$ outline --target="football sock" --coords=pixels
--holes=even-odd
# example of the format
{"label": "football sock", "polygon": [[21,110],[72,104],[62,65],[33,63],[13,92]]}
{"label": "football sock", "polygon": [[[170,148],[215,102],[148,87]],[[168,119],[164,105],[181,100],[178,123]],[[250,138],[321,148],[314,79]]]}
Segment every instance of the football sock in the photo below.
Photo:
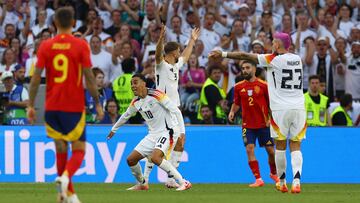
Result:
{"label": "football sock", "polygon": [[293,181],[293,185],[300,184],[300,179],[302,171],[302,167],[303,159],[301,151],[295,151],[291,152],[291,161],[294,178]]}
{"label": "football sock", "polygon": [[142,184],[145,183],[145,180],[142,174],[142,169],[140,164],[138,162],[136,165],[132,166],[130,166],[131,171],[134,176],[138,182]]}
{"label": "football sock", "polygon": [[258,161],[256,160],[252,161],[249,161],[248,163],[253,174],[256,179],[262,178],[261,177],[259,169]]}
{"label": "football sock", "polygon": [[73,152],[72,150],[72,155],[70,159],[69,160],[66,165],[66,168],[65,173],[66,171],[70,180],[71,178],[80,167],[82,163],[85,154],[84,150],[74,150]]}
{"label": "football sock", "polygon": [[65,169],[67,161],[67,156],[68,156],[67,152],[65,153],[56,153],[56,163],[58,176],[61,176]]}
{"label": "football sock", "polygon": [[[169,161],[172,165],[173,166],[177,169],[180,163],[180,162],[182,155],[183,152],[181,151],[174,151],[174,149],[171,153],[171,155]],[[168,176],[168,181],[172,181],[170,180],[174,178]]]}
{"label": "football sock", "polygon": [[163,159],[160,165],[158,166],[162,169],[166,172],[167,172],[169,177],[172,178],[174,178],[181,184],[185,183],[184,182],[183,177],[181,175],[174,166],[171,165],[170,162],[165,159]]}
{"label": "football sock", "polygon": [[68,188],[68,196],[75,193],[75,192],[72,181],[71,182],[71,178],[69,181]]}
{"label": "football sock", "polygon": [[286,184],[286,150],[275,150],[275,158],[276,168],[277,174],[280,179],[280,183],[281,185]]}
{"label": "football sock", "polygon": [[275,161],[274,160],[270,160],[269,158],[269,163],[268,161],[270,169],[270,173],[275,175],[276,174],[277,174]]}
{"label": "football sock", "polygon": [[144,177],[147,181],[149,178],[149,176],[154,166],[154,163],[147,159],[146,160],[144,172]]}

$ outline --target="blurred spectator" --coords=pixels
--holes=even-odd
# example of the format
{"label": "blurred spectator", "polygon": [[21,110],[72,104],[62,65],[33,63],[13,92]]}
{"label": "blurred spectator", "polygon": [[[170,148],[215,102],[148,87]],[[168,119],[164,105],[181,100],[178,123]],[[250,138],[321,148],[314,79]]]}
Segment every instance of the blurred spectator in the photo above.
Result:
{"label": "blurred spectator", "polygon": [[336,94],[336,98],[340,98],[345,92],[345,78],[346,60],[346,55],[350,54],[346,53],[347,43],[345,39],[346,38],[338,37],[335,42],[336,54],[336,61],[334,64],[335,67],[334,72],[334,77]]}
{"label": "blurred spectator", "polygon": [[201,29],[201,34],[199,38],[203,43],[204,45],[204,49],[202,55],[207,56],[213,48],[219,45],[220,43],[220,36],[214,31],[213,26],[215,22],[215,15],[212,13],[206,13],[204,19],[203,27]]}
{"label": "blurred spectator", "polygon": [[294,33],[291,34],[292,41],[295,45],[297,53],[299,54],[301,58],[305,57],[306,53],[306,39],[310,37],[313,39],[317,39],[317,34],[315,30],[309,28],[308,24],[309,20],[308,15],[305,11],[300,11],[297,15],[296,17],[297,29]]}
{"label": "blurred spectator", "polygon": [[348,43],[351,44],[352,44],[352,42],[360,41],[360,24],[358,24],[358,25],[351,28],[349,37],[347,39]]}
{"label": "blurred spectator", "polygon": [[[10,41],[11,39],[16,37],[16,30],[15,26],[11,24],[7,24],[5,27],[4,32],[5,36],[0,41],[0,55],[2,56],[5,49],[7,49],[10,45]],[[2,30],[0,33],[3,33]]]}
{"label": "blurred spectator", "polygon": [[236,39],[238,45],[237,46],[239,51],[241,51],[248,52],[250,48],[251,40],[250,42],[250,37],[244,33],[244,26],[243,21],[242,21],[239,19],[235,19],[232,25],[232,33]]}
{"label": "blurred spectator", "polygon": [[111,11],[114,9],[109,5],[108,0],[98,0],[98,7],[96,7],[96,11],[97,10],[100,17],[103,21],[104,25],[104,29],[108,29],[112,24],[111,19]]}
{"label": "blurred spectator", "polygon": [[323,126],[330,125],[330,122],[328,109],[330,105],[330,103],[328,97],[320,93],[320,79],[317,75],[313,75],[309,77],[309,91],[304,94],[305,100],[305,106],[307,114],[307,124],[310,126]]}
{"label": "blurred spectator", "polygon": [[208,71],[209,77],[205,82],[201,90],[200,95],[200,106],[198,114],[198,119],[200,120],[204,119],[201,116],[201,112],[200,110],[202,105],[208,105],[214,114],[213,116],[218,119],[219,123],[216,124],[226,124],[226,112],[228,109],[226,98],[226,94],[217,84],[221,78],[222,70],[219,66],[214,65],[209,67]]}
{"label": "blurred spectator", "polygon": [[191,54],[188,61],[187,68],[182,75],[181,80],[181,85],[184,89],[185,87],[185,92],[180,96],[182,107],[183,109],[187,110],[190,105],[196,100],[199,99],[199,94],[204,82],[205,82],[206,77],[204,69],[200,68],[199,65],[198,60],[195,54]]}
{"label": "blurred spectator", "polygon": [[88,10],[86,18],[83,22],[83,24],[78,30],[78,31],[84,34],[87,30],[91,29],[92,23],[99,16],[97,10],[93,9],[89,9],[89,12]]}
{"label": "blurred spectator", "polygon": [[34,26],[38,15],[38,12],[44,10],[46,13],[46,17],[45,21],[47,25],[50,25],[52,23],[52,19],[55,12],[54,11],[54,10],[48,7],[47,6],[48,1],[46,0],[36,0],[36,3],[32,6],[30,6],[31,23],[30,24],[31,27]]}
{"label": "blurred spectator", "polygon": [[23,46],[21,46],[20,41],[18,38],[12,38],[10,41],[10,49],[11,47],[14,51],[14,52],[16,59],[16,63],[21,64],[22,66],[26,66],[25,65],[26,60],[30,57],[26,49],[23,48]]}
{"label": "blurred spectator", "polygon": [[345,35],[346,39],[350,36],[350,32],[351,30],[355,25],[351,20],[352,13],[352,9],[348,4],[344,4],[340,6],[338,17],[337,16],[339,23],[338,21],[338,25],[339,29],[343,31]]}
{"label": "blurred spectator", "polygon": [[[41,40],[35,40],[34,46],[33,53],[30,53],[31,57],[26,60],[25,67],[25,77],[27,81],[31,81],[30,80],[35,70],[35,66],[37,61],[37,56],[36,54],[41,42]],[[43,72],[42,70],[41,79],[41,83],[45,83],[45,78],[46,72],[45,68]]]}
{"label": "blurred spectator", "polygon": [[207,67],[208,62],[208,58],[206,54],[205,56],[204,49],[204,45],[203,41],[202,41],[198,39],[195,43],[194,52],[198,58],[200,68],[201,67]]}
{"label": "blurred spectator", "polygon": [[129,42],[131,43],[132,51],[134,52],[130,53],[138,58],[139,58],[141,53],[140,44],[137,40],[132,38],[131,35],[131,26],[128,24],[122,24],[119,32],[115,34],[114,38],[115,42],[120,42],[121,44],[125,42]]}
{"label": "blurred spectator", "polygon": [[122,21],[131,26],[131,35],[135,40],[140,41],[141,37],[140,38],[140,33],[141,25],[145,15],[145,13],[140,10],[140,5],[139,0],[128,0],[126,4],[125,1],[120,1],[120,5],[123,10],[122,15],[121,17]]}
{"label": "blurred spectator", "polygon": [[199,124],[206,125],[223,124],[224,124],[224,121],[213,116],[213,112],[209,106],[207,105],[202,105],[200,108],[200,114],[202,118],[202,120],[200,120]]}
{"label": "blurred spectator", "polygon": [[47,15],[46,10],[40,10],[37,12],[37,16],[36,23],[35,25],[31,27],[31,31],[27,38],[28,44],[32,44],[35,38],[38,38],[42,30],[47,29],[49,28],[47,23],[46,22]]}
{"label": "blurred spectator", "polygon": [[100,17],[96,17],[91,23],[91,24],[83,35],[87,41],[87,42],[91,44],[91,42],[90,41],[93,36],[97,36],[101,39],[101,43],[102,47],[106,49],[108,51],[110,51],[113,45],[113,41],[110,35],[106,34],[103,30],[103,21]]}
{"label": "blurred spectator", "polygon": [[14,68],[16,64],[16,57],[13,49],[9,48],[7,48],[3,53],[3,54],[0,66],[0,73],[3,73],[5,71],[14,71]]}
{"label": "blurred spectator", "polygon": [[173,29],[167,29],[166,33],[166,37],[167,37],[166,41],[171,42],[169,41],[174,41],[178,43],[182,46],[183,46],[187,43],[189,36],[190,33],[183,33],[181,27],[182,29],[182,21],[181,17],[177,16],[173,16],[171,19],[171,28]]}
{"label": "blurred spectator", "polygon": [[281,26],[277,27],[276,31],[277,30],[279,32],[283,32],[288,34],[291,35],[294,29],[293,26],[292,17],[289,13],[285,13],[282,17],[282,22]]}
{"label": "blurred spectator", "polygon": [[266,36],[266,38],[270,39],[272,42],[273,38],[274,37],[272,37],[275,31],[274,23],[273,19],[273,15],[271,11],[266,10],[262,13],[261,18],[261,26],[258,32],[262,31],[265,32]]}
{"label": "blurred spectator", "polygon": [[14,81],[17,86],[24,85],[25,81],[25,67],[19,64],[17,64],[14,68]]}
{"label": "blurred spectator", "polygon": [[114,46],[114,50],[112,56],[112,60],[114,65],[116,65],[116,67],[112,69],[112,73],[110,79],[112,81],[123,73],[121,69],[121,62],[126,59],[133,59],[135,62],[135,68],[134,72],[138,72],[139,70],[139,66],[138,61],[136,57],[133,57],[133,48],[131,43],[129,42],[124,42],[120,44],[119,42],[116,42],[116,46]]}
{"label": "blurred spectator", "polygon": [[[307,66],[309,66],[309,75],[319,75],[320,79],[321,80],[326,81],[326,92],[325,94],[329,97],[330,101],[334,101],[335,90],[334,77],[334,68],[333,64],[337,61],[336,54],[336,53],[330,45],[329,43],[329,39],[324,37],[321,37],[317,40],[316,45],[316,52],[314,53],[307,52],[308,56],[306,62]],[[312,59],[311,61],[311,57],[312,55]]]}
{"label": "blurred spectator", "polygon": [[7,97],[8,102],[5,105],[5,113],[3,123],[9,125],[23,125],[28,124],[26,112],[26,108],[28,103],[29,97],[28,91],[21,85],[15,85],[12,72],[10,71],[5,71],[1,76],[1,81],[3,82],[5,89],[5,94],[1,95],[4,97]]}
{"label": "blurred spectator", "polygon": [[114,9],[113,11],[112,9],[111,15],[112,25],[104,31],[108,34],[112,36],[113,36],[120,31],[121,23],[121,11],[116,9]]}
{"label": "blurred spectator", "polygon": [[359,101],[360,101],[360,41],[357,41],[352,43],[351,48],[351,53],[347,58],[347,60],[345,72],[345,91],[346,93],[350,93],[353,97],[354,100]]}
{"label": "blurred spectator", "polygon": [[335,126],[353,126],[353,123],[351,118],[348,113],[352,108],[352,98],[351,94],[344,94],[340,99],[340,106],[336,107],[332,113],[331,114],[332,125]]}
{"label": "blurred spectator", "polygon": [[91,60],[93,67],[97,67],[101,69],[105,77],[104,78],[104,82],[107,86],[110,83],[111,71],[113,65],[112,62],[112,57],[110,53],[101,49],[101,39],[99,36],[95,35],[93,36],[92,36],[90,40],[91,56]]}
{"label": "blurred spectator", "polygon": [[[23,26],[22,18],[21,14],[18,13],[16,9],[16,1],[14,0],[8,0],[3,3],[3,6],[1,10],[0,20],[0,24],[2,28],[1,30],[6,30],[4,29],[6,25],[11,24],[15,26],[15,30],[18,29],[22,29],[24,25]],[[1,38],[3,37],[2,35]]]}
{"label": "blurred spectator", "polygon": [[156,48],[156,45],[160,35],[161,26],[158,26],[160,25],[154,23],[150,23],[150,24],[148,27],[148,31],[143,42],[143,46],[142,55],[143,55],[142,60],[142,64],[144,67],[144,63],[145,63],[150,60],[153,60]]}
{"label": "blurred spectator", "polygon": [[[95,80],[99,94],[99,99],[100,105],[101,103],[104,109],[106,104],[106,103],[108,99],[112,98],[113,92],[110,88],[105,87],[104,79],[104,75],[103,71],[99,68],[95,66],[92,70],[92,71],[95,77]],[[90,94],[89,90],[85,90],[85,95],[86,115],[86,122],[89,123],[97,123],[101,121],[96,120],[96,113],[95,102],[93,98]]]}
{"label": "blurred spectator", "polygon": [[105,115],[102,121],[100,121],[100,124],[115,124],[118,119],[119,119],[120,115],[118,113],[118,106],[116,102],[112,97],[111,99],[107,100],[105,108]]}
{"label": "blurred spectator", "polygon": [[142,22],[141,30],[140,33],[141,37],[144,37],[148,31],[148,26],[152,23],[156,24],[160,24],[161,22],[160,18],[159,9],[156,4],[154,0],[147,0],[145,3],[145,16]]}

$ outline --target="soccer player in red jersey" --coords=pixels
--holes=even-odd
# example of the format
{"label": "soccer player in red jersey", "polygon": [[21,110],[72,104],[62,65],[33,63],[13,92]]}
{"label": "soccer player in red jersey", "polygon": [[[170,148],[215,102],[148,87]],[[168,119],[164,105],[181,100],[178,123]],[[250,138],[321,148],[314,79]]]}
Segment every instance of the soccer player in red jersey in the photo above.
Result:
{"label": "soccer player in red jersey", "polygon": [[[68,7],[64,7],[57,10],[55,14],[55,24],[59,33],[55,37],[42,42],[37,53],[38,60],[36,66],[35,72],[31,80],[30,87],[30,98],[28,108],[28,119],[33,124],[35,117],[34,102],[40,82],[43,69],[46,68],[46,84],[45,123],[47,135],[55,140],[56,152],[56,159],[58,176],[56,181],[58,192],[58,202],[80,202],[75,193],[71,179],[77,170],[81,166],[85,153],[85,117],[84,90],[82,82],[83,75],[85,76],[86,86],[89,90],[96,103],[97,117],[101,120],[104,115],[101,104],[99,102],[99,98],[95,83],[95,79],[91,71],[90,49],[86,42],[71,35],[72,27],[74,23],[74,14],[72,9]],[[68,160],[68,143],[71,143],[72,156]]]}
{"label": "soccer player in red jersey", "polygon": [[235,113],[241,108],[243,121],[242,125],[243,133],[243,140],[245,145],[250,168],[256,179],[255,183],[248,185],[251,187],[260,187],[264,185],[264,182],[261,178],[258,162],[255,156],[254,151],[256,140],[257,138],[260,147],[265,147],[268,154],[268,160],[270,168],[270,176],[278,185],[279,179],[276,174],[276,170],[274,154],[274,142],[270,135],[269,124],[269,101],[267,83],[255,77],[256,67],[255,63],[246,60],[242,65],[242,73],[245,79],[235,85],[234,94],[234,103],[233,103],[228,117],[231,122],[233,122]]}

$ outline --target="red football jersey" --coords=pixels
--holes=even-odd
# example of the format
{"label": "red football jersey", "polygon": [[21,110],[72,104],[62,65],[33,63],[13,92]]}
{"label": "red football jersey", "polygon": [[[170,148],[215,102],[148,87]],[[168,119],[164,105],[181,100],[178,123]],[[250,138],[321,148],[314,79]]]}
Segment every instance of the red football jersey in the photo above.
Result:
{"label": "red football jersey", "polygon": [[269,98],[268,94],[267,83],[257,78],[254,82],[250,82],[245,80],[240,82],[235,85],[234,92],[234,103],[240,107],[241,105],[243,122],[242,125],[245,128],[254,129],[265,128],[267,122],[269,118]]}
{"label": "red football jersey", "polygon": [[83,112],[85,107],[84,90],[83,85],[82,68],[91,68],[90,50],[89,46],[85,40],[80,39],[68,34],[59,34],[53,38],[42,42],[37,53],[37,61],[36,68],[46,68],[46,97],[45,110],[50,111],[79,112]]}

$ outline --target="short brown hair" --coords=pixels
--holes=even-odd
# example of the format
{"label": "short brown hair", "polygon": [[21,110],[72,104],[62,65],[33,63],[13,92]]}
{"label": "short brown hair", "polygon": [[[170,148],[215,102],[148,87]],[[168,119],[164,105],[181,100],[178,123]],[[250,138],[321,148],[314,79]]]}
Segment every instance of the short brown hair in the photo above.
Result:
{"label": "short brown hair", "polygon": [[55,13],[55,19],[58,24],[57,26],[61,27],[62,28],[69,28],[73,26],[74,12],[72,8],[68,7],[63,7],[58,9],[57,9]]}
{"label": "short brown hair", "polygon": [[312,80],[317,79],[315,80],[319,80],[320,83],[320,77],[317,75],[311,75],[309,78],[309,82]]}
{"label": "short brown hair", "polygon": [[180,45],[176,42],[169,42],[165,44],[164,50],[165,54],[169,54],[169,53],[178,49],[179,47],[180,49]]}

